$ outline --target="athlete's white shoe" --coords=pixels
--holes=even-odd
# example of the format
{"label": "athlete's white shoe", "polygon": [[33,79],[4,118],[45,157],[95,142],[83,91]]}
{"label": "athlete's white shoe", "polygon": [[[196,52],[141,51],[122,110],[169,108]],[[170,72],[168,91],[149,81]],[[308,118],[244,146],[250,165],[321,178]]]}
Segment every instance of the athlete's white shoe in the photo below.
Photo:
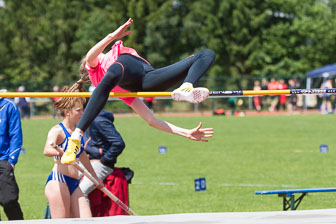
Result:
{"label": "athlete's white shoe", "polygon": [[174,90],[171,95],[173,100],[178,101],[184,101],[196,104],[200,103],[207,99],[209,95],[209,90],[206,88],[201,87],[193,88],[192,86],[188,86],[184,87],[182,86],[179,88]]}

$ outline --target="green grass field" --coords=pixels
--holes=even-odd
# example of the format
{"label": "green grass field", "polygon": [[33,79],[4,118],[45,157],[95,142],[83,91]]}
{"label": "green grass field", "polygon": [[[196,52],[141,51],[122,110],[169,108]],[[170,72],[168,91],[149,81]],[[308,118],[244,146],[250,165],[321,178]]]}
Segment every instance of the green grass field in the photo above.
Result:
{"label": "green grass field", "polygon": [[[334,128],[336,116],[308,115],[284,116],[226,117],[168,117],[162,118],[183,127],[194,128],[201,120],[205,127],[212,127],[216,130],[214,136],[208,143],[194,142],[187,139],[158,131],[146,125],[144,121],[137,117],[117,118],[115,124],[126,142],[126,147],[117,164],[118,167],[129,167],[135,171],[133,182],[129,187],[130,193],[130,207],[139,215],[206,212],[282,211],[282,199],[274,195],[263,196],[253,194],[257,190],[267,190],[296,188],[335,187],[336,147]],[[44,184],[53,164],[52,159],[43,156],[43,147],[45,143],[47,132],[58,120],[23,120],[23,126],[25,155],[21,155],[15,171],[20,190],[20,202],[26,219],[39,219],[43,217],[46,201],[44,194]],[[305,198],[300,205],[299,209],[313,209],[336,208],[336,193],[314,193]],[[206,177],[207,191],[194,192],[194,179],[199,177]],[[319,148],[320,144],[327,144],[329,148],[329,153],[320,153]],[[167,146],[168,154],[158,154],[158,147],[162,145]],[[5,219],[4,211],[1,211],[3,219]]]}

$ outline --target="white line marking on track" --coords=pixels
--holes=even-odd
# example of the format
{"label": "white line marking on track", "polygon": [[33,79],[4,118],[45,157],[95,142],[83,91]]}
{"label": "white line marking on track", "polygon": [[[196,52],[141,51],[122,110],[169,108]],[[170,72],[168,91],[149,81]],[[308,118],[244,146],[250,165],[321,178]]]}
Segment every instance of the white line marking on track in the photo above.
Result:
{"label": "white line marking on track", "polygon": [[[156,185],[164,185],[175,186],[180,184],[173,182],[151,182],[153,183],[149,183],[147,184]],[[136,184],[143,185],[141,184],[146,184],[148,183],[138,182],[132,182],[132,184]]]}
{"label": "white line marking on track", "polygon": [[281,184],[283,185],[267,184],[219,184],[219,186],[230,187],[232,186],[237,187],[291,187],[296,188],[300,186],[295,185]]}

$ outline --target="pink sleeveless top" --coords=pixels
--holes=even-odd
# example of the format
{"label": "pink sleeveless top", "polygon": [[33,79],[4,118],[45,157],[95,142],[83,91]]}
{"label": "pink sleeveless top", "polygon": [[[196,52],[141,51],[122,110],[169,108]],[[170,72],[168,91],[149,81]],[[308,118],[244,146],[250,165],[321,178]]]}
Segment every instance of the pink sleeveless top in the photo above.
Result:
{"label": "pink sleeveless top", "polygon": [[[98,57],[98,65],[94,68],[90,67],[86,62],[86,70],[88,71],[90,80],[94,86],[97,86],[100,82],[104,76],[109,67],[114,63],[121,54],[126,53],[133,55],[142,59],[148,63],[149,64],[145,59],[138,55],[138,54],[134,49],[126,47],[123,46],[123,41],[119,40],[112,46],[110,51],[106,53],[107,54],[101,53]],[[133,102],[134,98],[135,97],[118,97],[123,101],[128,105],[129,105]],[[131,92],[118,86],[116,86],[110,91],[113,92]]]}

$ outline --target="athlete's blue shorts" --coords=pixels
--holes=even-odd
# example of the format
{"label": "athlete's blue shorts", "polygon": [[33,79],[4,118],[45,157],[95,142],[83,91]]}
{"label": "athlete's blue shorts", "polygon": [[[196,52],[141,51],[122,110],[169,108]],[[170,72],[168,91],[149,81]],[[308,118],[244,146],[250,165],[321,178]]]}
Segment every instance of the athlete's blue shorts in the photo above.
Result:
{"label": "athlete's blue shorts", "polygon": [[69,190],[70,194],[71,195],[76,189],[79,185],[80,181],[79,180],[62,174],[54,171],[52,171],[48,177],[46,184],[51,180],[55,180],[66,184]]}

